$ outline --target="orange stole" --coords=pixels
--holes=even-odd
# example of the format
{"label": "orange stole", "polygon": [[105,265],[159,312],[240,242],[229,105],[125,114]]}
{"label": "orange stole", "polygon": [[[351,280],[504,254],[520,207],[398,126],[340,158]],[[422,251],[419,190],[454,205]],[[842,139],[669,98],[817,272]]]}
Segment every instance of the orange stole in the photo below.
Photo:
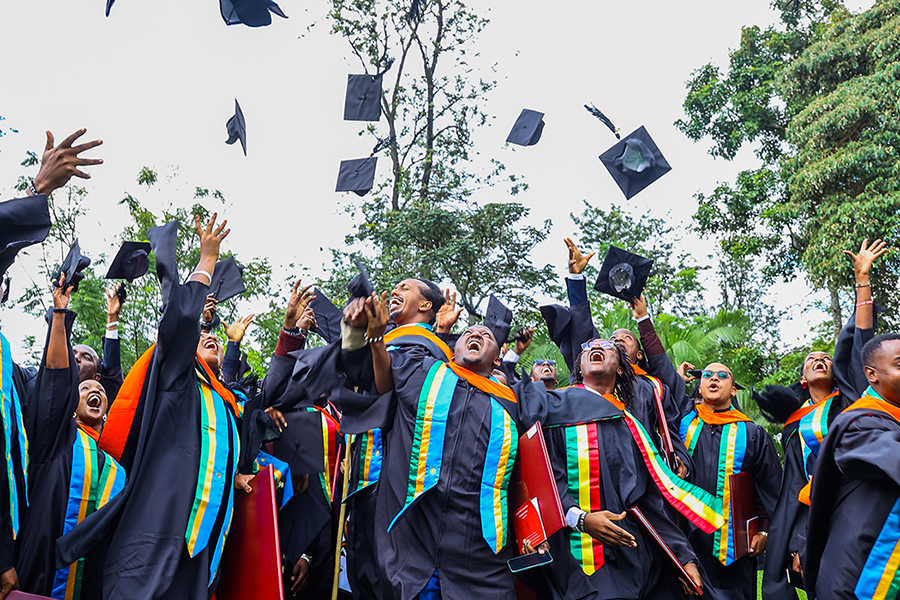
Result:
{"label": "orange stole", "polygon": [[456,374],[478,389],[490,395],[501,398],[516,404],[515,394],[512,389],[502,384],[484,377],[470,370],[456,364],[452,361],[446,363]]}
{"label": "orange stole", "polygon": [[696,404],[695,408],[701,420],[709,424],[723,425],[743,421],[748,423],[753,421],[743,413],[735,409],[722,412],[714,412],[702,402]]}

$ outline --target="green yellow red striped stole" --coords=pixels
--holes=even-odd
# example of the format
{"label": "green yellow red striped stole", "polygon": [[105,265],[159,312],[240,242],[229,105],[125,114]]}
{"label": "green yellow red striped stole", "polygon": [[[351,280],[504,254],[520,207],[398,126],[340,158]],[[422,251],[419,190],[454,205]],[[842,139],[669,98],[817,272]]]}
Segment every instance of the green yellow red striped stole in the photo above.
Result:
{"label": "green yellow red striped stole", "polygon": [[13,457],[18,456],[14,450],[14,440],[18,448],[18,453],[24,489],[23,497],[27,507],[28,442],[23,420],[20,400],[13,379],[14,369],[9,341],[0,332],[0,417],[2,421],[5,447],[7,455],[6,460],[10,513],[13,537],[16,538],[20,524],[20,515],[18,481],[15,475],[16,467]]}
{"label": "green yellow red striped stole", "polygon": [[[567,478],[568,493],[584,511],[591,512],[602,510],[600,493],[601,487],[597,426],[594,422],[565,427]],[[570,552],[589,577],[604,565],[603,544],[588,534],[571,530],[570,535]]]}
{"label": "green yellow red striped stole", "polygon": [[[443,359],[451,362],[453,355],[452,350],[447,346],[445,342],[432,333],[430,326],[426,324],[410,324],[398,326],[384,335],[384,341],[385,345],[397,342],[399,338],[410,336],[422,338],[434,345],[444,354]],[[434,358],[442,358],[437,356]]]}
{"label": "green yellow red striped stole", "polygon": [[[73,449],[69,490],[64,523],[63,536],[70,531],[87,516],[103,506],[123,489],[126,477],[124,469],[111,457],[105,453],[102,469],[99,465],[99,456],[101,452],[93,436],[80,426],[77,426]],[[81,596],[84,562],[84,557],[67,567],[56,571],[52,588],[51,597],[60,600],[78,600]]]}
{"label": "green yellow red striped stole", "polygon": [[380,476],[382,465],[382,455],[383,449],[382,432],[379,427],[364,433],[354,436],[348,435],[347,445],[355,444],[358,450],[358,468],[354,470],[349,488],[348,498],[354,494],[377,482]]}
{"label": "green yellow red striped stole", "polygon": [[279,459],[261,450],[254,461],[253,469],[255,474],[261,471],[267,466],[271,465],[273,468],[276,488],[280,487],[283,488],[280,508],[284,507],[294,495],[294,487],[289,464],[285,461]]}
{"label": "green yellow red striped stole", "polygon": [[734,530],[730,520],[731,501],[730,476],[741,471],[747,448],[747,422],[752,421],[737,409],[716,413],[701,402],[682,419],[681,426],[682,437],[689,451],[693,455],[704,423],[723,425],[719,446],[716,497],[721,500],[721,515],[725,523],[714,532],[713,555],[726,567],[735,561]]}
{"label": "green yellow red striped stole", "polygon": [[225,515],[210,560],[209,583],[214,581],[221,557],[221,552],[231,524],[234,488],[233,481],[240,453],[240,438],[237,425],[233,397],[231,403],[223,398],[217,388],[224,389],[210,384],[205,369],[196,371],[200,396],[200,442],[201,452],[194,500],[185,534],[189,556],[193,558],[209,545],[220,512],[224,507]]}
{"label": "green yellow red striped stole", "polygon": [[456,369],[444,362],[436,362],[429,370],[418,399],[411,454],[407,493],[404,505],[388,526],[388,531],[415,501],[437,484],[440,478],[448,415],[457,384],[462,377],[475,387],[491,395],[491,414],[490,435],[482,473],[479,502],[483,537],[495,554],[505,546],[508,537],[507,490],[517,451],[517,428],[512,418],[489,390],[510,389],[462,368]]}
{"label": "green yellow red striped stole", "polygon": [[325,410],[317,406],[307,407],[307,412],[319,412],[321,417],[324,471],[318,475],[327,503],[331,506],[334,493],[334,486],[333,477],[336,467],[338,450],[341,436],[339,422]]}

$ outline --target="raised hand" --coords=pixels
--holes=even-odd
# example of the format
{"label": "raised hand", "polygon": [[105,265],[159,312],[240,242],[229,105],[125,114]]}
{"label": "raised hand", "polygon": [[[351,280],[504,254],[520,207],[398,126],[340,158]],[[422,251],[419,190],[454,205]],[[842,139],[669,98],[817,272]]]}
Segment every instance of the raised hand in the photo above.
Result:
{"label": "raised hand", "polygon": [[205,228],[202,227],[199,215],[195,215],[195,229],[200,239],[201,261],[206,257],[217,261],[220,253],[220,244],[230,232],[230,228],[226,230],[227,220],[224,220],[220,225],[216,226],[217,213],[213,213]]}
{"label": "raised hand", "polygon": [[586,256],[583,255],[577,247],[571,238],[565,238],[565,242],[568,248],[569,255],[568,264],[569,272],[575,274],[579,274],[583,272],[587,265],[590,259],[594,256],[596,252],[592,252]]}
{"label": "raised hand", "polygon": [[684,383],[689,383],[697,379],[695,376],[688,373],[689,370],[693,370],[695,367],[694,365],[684,360],[677,368],[677,372],[681,378],[686,382]]}
{"label": "raised hand", "polygon": [[117,321],[122,306],[122,302],[117,294],[118,286],[106,289],[106,308],[107,316]]}
{"label": "raised hand", "polygon": [[213,294],[208,294],[205,303],[202,314],[202,319],[204,323],[212,323],[215,317],[217,308],[217,300]]}
{"label": "raised hand", "polygon": [[37,193],[48,194],[66,184],[73,175],[83,179],[90,179],[91,175],[81,170],[77,167],[104,163],[102,159],[92,159],[80,158],[78,154],[102,144],[102,140],[96,140],[75,146],[71,144],[85,133],[86,129],[82,128],[69,136],[58,146],[54,147],[54,137],[50,131],[46,131],[47,139],[38,175],[32,180]]}
{"label": "raised hand", "polygon": [[52,289],[52,296],[54,305],[54,309],[67,309],[70,301],[70,297],[73,287],[71,286],[65,287],[65,274],[61,271],[59,277],[55,283],[58,285]]}
{"label": "raised hand", "polygon": [[297,327],[303,330],[309,331],[317,327],[317,323],[314,310],[310,307],[306,307],[301,316],[296,322],[296,327]]}
{"label": "raised hand", "polygon": [[463,309],[463,307],[456,308],[457,292],[451,293],[449,289],[444,290],[445,302],[437,312],[435,316],[435,331],[439,333],[449,333],[457,321]]}
{"label": "raised hand", "polygon": [[[529,348],[532,342],[533,335],[536,330],[533,326],[528,328],[522,328],[517,331],[514,338],[515,343],[514,352],[520,356]],[[498,339],[498,343],[502,344],[504,341]]]}
{"label": "raised hand", "polygon": [[376,339],[384,335],[385,329],[390,319],[388,304],[388,292],[382,292],[380,299],[374,292],[365,302],[365,310],[368,318],[366,336],[370,339]]}
{"label": "raised hand", "polygon": [[240,344],[245,334],[247,328],[253,321],[255,317],[255,314],[251,314],[238,320],[234,324],[229,324],[223,320],[222,323],[224,327],[227,338],[229,342],[234,342]]}
{"label": "raised hand", "polygon": [[640,297],[632,298],[631,307],[633,311],[633,315],[635,319],[639,319],[647,315],[648,315],[648,308],[646,299],[641,295]]}
{"label": "raised hand", "polygon": [[875,240],[869,248],[868,243],[868,237],[862,243],[859,252],[856,254],[848,250],[843,250],[843,253],[849,256],[853,263],[854,271],[857,277],[863,276],[867,277],[874,261],[888,250],[886,242],[880,239]]}
{"label": "raised hand", "polygon": [[308,285],[301,289],[299,287],[302,279],[298,278],[293,287],[286,311],[285,318],[285,329],[292,329],[297,326],[297,322],[301,317],[308,305],[315,297],[314,293],[309,290],[314,284]]}
{"label": "raised hand", "polygon": [[344,319],[351,328],[358,329],[364,329],[367,327],[368,319],[366,308],[366,304],[367,298],[353,298],[344,309]]}

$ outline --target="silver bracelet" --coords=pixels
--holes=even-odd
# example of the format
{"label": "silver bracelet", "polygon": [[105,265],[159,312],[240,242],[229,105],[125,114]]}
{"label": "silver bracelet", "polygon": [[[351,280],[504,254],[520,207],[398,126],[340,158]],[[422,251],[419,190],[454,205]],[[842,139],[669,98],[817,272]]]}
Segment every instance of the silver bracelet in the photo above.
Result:
{"label": "silver bracelet", "polygon": [[39,194],[34,185],[33,180],[32,180],[28,182],[27,188],[28,190],[31,195],[39,195]]}
{"label": "silver bracelet", "polygon": [[367,344],[373,344],[383,340],[384,336],[382,333],[382,335],[375,338],[369,338],[367,334],[363,336]]}
{"label": "silver bracelet", "polygon": [[302,554],[300,558],[306,560],[308,564],[311,564],[312,560],[312,556],[308,554],[304,553],[305,554]]}
{"label": "silver bracelet", "polygon": [[208,272],[204,270],[199,269],[195,269],[195,270],[192,274],[192,275],[196,274],[200,274],[206,276],[208,280],[208,285],[211,284],[212,280],[212,275]]}

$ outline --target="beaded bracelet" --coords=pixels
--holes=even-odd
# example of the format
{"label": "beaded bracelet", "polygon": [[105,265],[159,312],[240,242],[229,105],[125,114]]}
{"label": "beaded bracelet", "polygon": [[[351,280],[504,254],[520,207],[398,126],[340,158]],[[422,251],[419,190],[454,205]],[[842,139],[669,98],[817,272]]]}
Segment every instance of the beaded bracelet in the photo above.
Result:
{"label": "beaded bracelet", "polygon": [[867,301],[863,301],[856,303],[856,307],[860,307],[862,306],[874,304],[872,300],[865,300]]}

